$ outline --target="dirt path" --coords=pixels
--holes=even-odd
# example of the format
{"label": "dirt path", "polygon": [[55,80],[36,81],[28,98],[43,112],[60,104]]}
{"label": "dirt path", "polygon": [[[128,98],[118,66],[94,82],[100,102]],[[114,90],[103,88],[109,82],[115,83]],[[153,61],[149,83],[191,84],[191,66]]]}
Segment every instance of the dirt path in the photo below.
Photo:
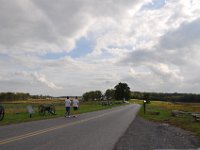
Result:
{"label": "dirt path", "polygon": [[165,149],[200,149],[200,139],[190,134],[190,133],[179,128],[174,127],[167,124],[157,123],[151,122],[143,119],[139,117],[137,117],[131,124],[124,135],[119,140],[114,149],[117,150],[144,150]]}

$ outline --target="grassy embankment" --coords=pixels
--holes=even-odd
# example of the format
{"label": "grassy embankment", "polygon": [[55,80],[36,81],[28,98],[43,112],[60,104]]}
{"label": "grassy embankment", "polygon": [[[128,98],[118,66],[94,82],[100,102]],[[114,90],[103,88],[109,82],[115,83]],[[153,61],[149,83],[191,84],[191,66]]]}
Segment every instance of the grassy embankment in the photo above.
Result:
{"label": "grassy embankment", "polygon": [[[200,104],[198,103],[175,103],[156,101],[151,101],[151,103],[150,104],[146,104],[146,114],[144,114],[144,110],[142,106],[139,113],[139,116],[149,120],[154,121],[166,123],[168,123],[192,132],[198,136],[200,137],[200,122],[196,122],[192,116],[190,115],[186,115],[175,117],[172,116],[171,113],[172,110],[177,110],[189,112],[200,112]],[[143,101],[139,100],[131,100],[132,103],[137,103],[142,105],[143,107]],[[161,114],[157,115],[152,115],[148,112],[158,112]]]}
{"label": "grassy embankment", "polygon": [[[1,122],[0,120],[0,125],[3,125],[16,123],[25,122],[29,121],[46,119],[64,116],[65,110],[64,104],[64,100],[58,100],[54,99],[56,100],[34,100],[20,101],[2,102],[1,104],[4,106],[5,110],[5,116],[3,120]],[[99,110],[108,109],[116,106],[123,105],[121,104],[114,104],[110,106],[103,106],[97,102],[81,102],[80,104],[79,113],[82,113],[95,111]],[[55,106],[56,110],[56,115],[51,115],[46,112],[47,113],[43,116],[40,116],[38,112],[38,106],[42,104],[44,105],[47,104],[52,104]],[[29,118],[29,115],[27,111],[27,106],[29,105],[33,106],[35,112],[32,116],[32,118]],[[71,109],[71,114],[73,114],[73,109]]]}

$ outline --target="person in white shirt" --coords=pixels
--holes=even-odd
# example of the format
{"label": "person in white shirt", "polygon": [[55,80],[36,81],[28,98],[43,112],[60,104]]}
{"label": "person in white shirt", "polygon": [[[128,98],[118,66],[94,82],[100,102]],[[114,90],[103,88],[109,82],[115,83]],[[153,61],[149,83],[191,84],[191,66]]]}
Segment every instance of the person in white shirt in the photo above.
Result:
{"label": "person in white shirt", "polygon": [[78,110],[79,106],[79,101],[77,95],[74,100],[73,98],[73,102],[72,100],[73,104],[74,112],[74,116],[72,117],[77,117]]}
{"label": "person in white shirt", "polygon": [[67,95],[67,98],[65,100],[65,109],[66,107],[65,117],[70,117],[70,113],[71,101]]}

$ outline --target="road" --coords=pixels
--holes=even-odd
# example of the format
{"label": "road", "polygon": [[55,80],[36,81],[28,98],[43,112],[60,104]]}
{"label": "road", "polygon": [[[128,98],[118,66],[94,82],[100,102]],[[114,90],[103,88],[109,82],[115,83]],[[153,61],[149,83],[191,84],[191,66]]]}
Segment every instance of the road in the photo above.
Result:
{"label": "road", "polygon": [[115,144],[119,138],[123,135],[130,124],[134,119],[138,111],[140,106],[131,104],[126,106],[116,107],[111,109],[82,114],[81,114],[76,118],[65,118],[63,117],[52,119],[37,121],[30,122],[0,127],[0,150],[28,150],[45,150],[43,149],[53,150],[57,149],[60,150],[64,150],[68,149],[73,150],[109,150],[113,149]]}

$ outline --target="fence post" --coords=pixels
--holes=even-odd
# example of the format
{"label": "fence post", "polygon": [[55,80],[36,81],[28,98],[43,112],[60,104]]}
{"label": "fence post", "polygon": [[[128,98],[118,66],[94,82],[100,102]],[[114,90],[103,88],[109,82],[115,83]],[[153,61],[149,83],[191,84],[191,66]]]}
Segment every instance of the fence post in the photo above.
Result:
{"label": "fence post", "polygon": [[146,100],[143,101],[144,114],[146,114]]}

